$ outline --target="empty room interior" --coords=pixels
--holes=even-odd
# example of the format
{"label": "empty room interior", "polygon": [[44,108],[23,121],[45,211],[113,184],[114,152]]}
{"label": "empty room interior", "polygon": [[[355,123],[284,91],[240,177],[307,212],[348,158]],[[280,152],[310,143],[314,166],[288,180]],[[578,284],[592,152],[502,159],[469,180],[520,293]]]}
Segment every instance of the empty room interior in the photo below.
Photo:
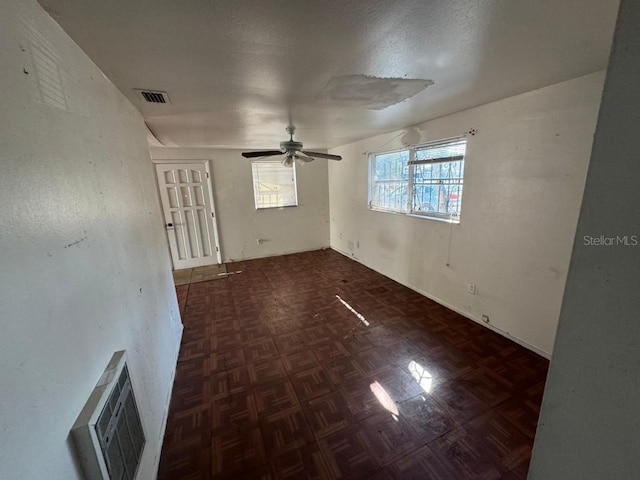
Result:
{"label": "empty room interior", "polygon": [[630,0],[465,0],[239,1],[1,0],[0,5],[0,200],[0,313],[0,478],[29,480],[404,479],[566,480],[637,479],[640,468],[639,364],[640,180],[640,4]]}

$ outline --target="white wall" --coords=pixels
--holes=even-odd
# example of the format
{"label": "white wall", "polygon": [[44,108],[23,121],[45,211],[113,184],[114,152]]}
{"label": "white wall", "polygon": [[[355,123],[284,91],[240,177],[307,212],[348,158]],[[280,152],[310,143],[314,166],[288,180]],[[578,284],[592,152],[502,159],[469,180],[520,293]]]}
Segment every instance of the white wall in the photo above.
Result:
{"label": "white wall", "polygon": [[147,440],[139,478],[153,479],[174,372],[181,327],[146,140],[143,118],[34,0],[5,0],[0,5],[0,196],[0,371],[0,478],[63,480],[80,479],[68,436],[75,420],[115,350],[126,349]]}
{"label": "white wall", "polygon": [[[640,30],[640,5],[637,1],[622,0],[603,96],[562,309],[557,339],[546,385],[529,475],[530,480],[601,479],[630,480],[640,478],[640,383],[638,379],[640,364],[640,294],[640,205],[638,188],[640,184],[640,114]],[[583,238],[602,236],[613,239],[614,244],[594,245]]]}
{"label": "white wall", "polygon": [[[241,151],[206,148],[173,148],[151,147],[151,155],[154,160],[167,159],[210,160],[215,206],[217,215],[223,261],[230,261],[314,250],[329,246],[329,213],[327,160],[320,159],[297,168],[298,207],[255,210],[250,160],[241,157]],[[259,246],[256,239],[264,239],[263,243]]]}
{"label": "white wall", "polygon": [[[394,132],[333,149],[331,153],[343,155],[344,161],[329,166],[331,246],[372,268],[476,320],[487,314],[493,326],[547,357],[552,349],[586,173],[603,81],[603,73],[599,72],[427,122],[416,127],[417,143],[457,136],[472,129],[478,130],[475,136],[469,135],[461,223],[457,225],[431,220],[367,210],[368,153],[401,148],[404,131]],[[477,295],[467,294],[467,282],[477,284]]]}

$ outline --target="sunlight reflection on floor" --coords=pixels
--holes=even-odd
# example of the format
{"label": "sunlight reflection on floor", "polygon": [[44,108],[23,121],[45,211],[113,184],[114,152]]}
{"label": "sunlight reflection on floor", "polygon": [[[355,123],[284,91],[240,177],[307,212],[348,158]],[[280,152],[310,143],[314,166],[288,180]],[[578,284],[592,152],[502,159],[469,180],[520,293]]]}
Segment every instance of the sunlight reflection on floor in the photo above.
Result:
{"label": "sunlight reflection on floor", "polygon": [[337,299],[361,321],[365,326],[369,326],[370,325],[368,321],[366,320],[364,316],[357,311],[348,303],[342,299],[339,295],[335,295]]}
{"label": "sunlight reflection on floor", "polygon": [[396,420],[399,413],[398,409],[394,401],[389,394],[379,382],[377,380],[369,386],[371,390],[378,400],[382,406],[392,414]]}
{"label": "sunlight reflection on floor", "polygon": [[430,392],[432,386],[432,382],[433,378],[431,374],[418,363],[414,361],[411,361],[408,366],[408,369],[413,378],[415,379],[418,384],[426,393]]}

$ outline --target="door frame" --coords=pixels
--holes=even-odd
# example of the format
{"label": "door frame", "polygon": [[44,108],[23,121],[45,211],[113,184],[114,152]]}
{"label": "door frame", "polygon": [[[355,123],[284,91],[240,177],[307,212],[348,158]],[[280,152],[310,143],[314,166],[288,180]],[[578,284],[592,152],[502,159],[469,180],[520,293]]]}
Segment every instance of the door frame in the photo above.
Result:
{"label": "door frame", "polygon": [[[213,223],[214,241],[216,249],[217,265],[222,264],[222,249],[220,243],[217,220],[217,213],[215,207],[210,161],[210,159],[152,159],[155,180],[158,198],[163,216],[163,223],[165,230],[165,237],[167,241],[167,248],[170,250],[168,235],[166,233],[166,223],[164,220],[164,209],[161,196],[157,170],[155,167],[156,164],[203,164],[207,175],[207,181],[209,193],[209,199],[213,216]],[[175,271],[175,266],[172,259],[172,263]]]}

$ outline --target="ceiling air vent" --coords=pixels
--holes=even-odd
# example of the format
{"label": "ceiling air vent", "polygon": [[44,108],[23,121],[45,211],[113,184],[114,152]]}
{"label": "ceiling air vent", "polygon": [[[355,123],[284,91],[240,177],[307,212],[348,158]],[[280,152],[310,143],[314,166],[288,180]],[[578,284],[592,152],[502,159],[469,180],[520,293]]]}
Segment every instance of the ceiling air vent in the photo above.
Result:
{"label": "ceiling air vent", "polygon": [[149,103],[166,104],[170,103],[169,98],[166,92],[149,90],[136,89],[137,92],[139,92],[145,102]]}

